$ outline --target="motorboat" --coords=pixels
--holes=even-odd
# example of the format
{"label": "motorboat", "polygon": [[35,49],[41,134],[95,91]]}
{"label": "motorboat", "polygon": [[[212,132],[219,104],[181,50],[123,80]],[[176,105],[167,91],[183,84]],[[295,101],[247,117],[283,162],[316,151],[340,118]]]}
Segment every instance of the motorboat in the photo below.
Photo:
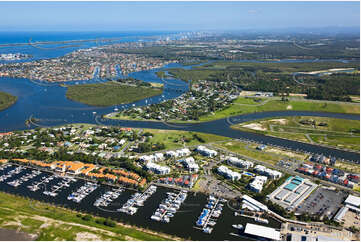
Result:
{"label": "motorboat", "polygon": [[232,227],[238,229],[238,230],[242,230],[243,229],[243,225],[241,224],[233,224]]}
{"label": "motorboat", "polygon": [[209,227],[205,227],[203,230],[204,233],[210,234],[212,232],[213,228]]}
{"label": "motorboat", "polygon": [[257,222],[268,224],[270,222],[268,220],[263,218],[257,217],[253,219]]}

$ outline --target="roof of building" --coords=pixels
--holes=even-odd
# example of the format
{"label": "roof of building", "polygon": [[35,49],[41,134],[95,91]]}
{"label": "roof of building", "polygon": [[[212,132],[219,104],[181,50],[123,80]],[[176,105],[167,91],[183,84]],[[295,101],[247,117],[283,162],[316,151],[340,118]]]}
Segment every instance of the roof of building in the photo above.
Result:
{"label": "roof of building", "polygon": [[247,195],[243,195],[242,198],[251,203],[255,205],[263,210],[268,210],[268,207],[265,205],[252,198]]}
{"label": "roof of building", "polygon": [[288,183],[290,184],[287,184],[284,188],[288,190],[292,191],[299,185],[292,183]]}
{"label": "roof of building", "polygon": [[344,206],[344,207],[341,208],[337,213],[334,218],[335,221],[340,222],[343,218],[348,210],[348,208]]}
{"label": "roof of building", "polygon": [[352,196],[354,195],[349,195],[345,201],[345,203],[353,206],[359,208],[360,206],[360,197]]}
{"label": "roof of building", "polygon": [[259,225],[248,223],[247,222],[246,227],[244,233],[261,237],[273,240],[280,240],[280,232],[275,230],[274,228],[267,227]]}

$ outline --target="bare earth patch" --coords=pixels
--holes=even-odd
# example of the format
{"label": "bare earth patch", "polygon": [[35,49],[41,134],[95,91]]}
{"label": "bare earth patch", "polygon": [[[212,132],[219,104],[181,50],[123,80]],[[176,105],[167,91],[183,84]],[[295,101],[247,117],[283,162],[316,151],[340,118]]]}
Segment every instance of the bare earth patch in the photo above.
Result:
{"label": "bare earth patch", "polygon": [[267,129],[262,126],[261,124],[255,123],[250,123],[252,124],[243,125],[242,127],[251,129],[256,130],[262,131],[266,131]]}
{"label": "bare earth patch", "polygon": [[283,125],[287,124],[287,120],[285,119],[273,119],[268,121],[275,122],[276,122],[282,125]]}
{"label": "bare earth patch", "polygon": [[272,148],[267,149],[268,152],[272,152],[277,154],[284,155],[285,155],[293,158],[298,157],[300,156],[298,155],[293,152],[286,151]]}
{"label": "bare earth patch", "polygon": [[100,237],[92,233],[86,232],[80,232],[76,234],[76,236],[75,240],[78,241],[98,241],[103,240]]}

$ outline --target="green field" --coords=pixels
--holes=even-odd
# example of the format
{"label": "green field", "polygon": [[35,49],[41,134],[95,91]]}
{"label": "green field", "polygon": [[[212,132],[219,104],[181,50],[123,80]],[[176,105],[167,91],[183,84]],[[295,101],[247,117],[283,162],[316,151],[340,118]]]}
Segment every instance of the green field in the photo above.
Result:
{"label": "green field", "polygon": [[278,162],[283,159],[293,159],[304,160],[307,156],[304,154],[299,154],[294,152],[284,151],[279,149],[267,147],[264,151],[260,151],[256,149],[257,145],[255,144],[249,144],[238,141],[228,141],[220,143],[214,144],[214,146],[239,154],[247,158],[255,159],[256,160],[274,165]]}
{"label": "green field", "polygon": [[109,82],[105,84],[90,84],[80,85],[68,86],[66,94],[66,97],[71,100],[94,106],[110,106],[122,104],[130,103],[150,97],[162,94],[162,89],[158,88],[144,87],[123,85]]}
{"label": "green field", "polygon": [[[166,149],[172,149],[183,148],[185,144],[187,146],[192,146],[199,145],[205,143],[209,143],[227,140],[230,138],[215,135],[197,132],[180,131],[172,130],[164,130],[148,129],[144,129],[144,132],[149,132],[153,134],[153,136],[150,141],[153,143],[164,143]],[[195,135],[205,142],[200,141],[196,138],[194,138],[194,134]]]}
{"label": "green field", "polygon": [[76,240],[152,240],[172,240],[177,239],[168,235],[160,234],[156,232],[142,230],[142,229],[126,225],[117,224],[115,227],[109,227],[95,221],[102,221],[105,219],[93,217],[88,221],[83,220],[84,214],[80,215],[73,211],[32,200],[0,192],[0,227],[10,229],[18,230],[31,234],[37,234],[37,240],[44,240],[48,241],[59,240],[65,240],[69,241]]}
{"label": "green field", "polygon": [[252,101],[248,100],[249,99],[243,97],[239,97],[234,104],[223,110],[215,112],[215,113],[200,117],[200,121],[209,121],[217,119],[225,118],[231,116],[256,112],[275,111],[283,111],[287,110],[302,111],[311,111],[332,112],[341,113],[360,114],[360,106],[355,104],[344,103],[338,102],[339,103],[334,102],[334,103],[318,101],[294,100],[286,101],[288,102],[273,99],[265,103],[261,101],[259,104],[251,105],[237,105],[237,103],[242,104],[252,104]]}
{"label": "green field", "polygon": [[[261,120],[235,125],[232,128],[255,132],[278,137],[310,143],[314,143],[355,150],[360,150],[360,121],[356,120],[348,120],[332,118],[312,117],[288,117],[276,118]],[[326,123],[326,127],[322,125]]]}
{"label": "green field", "polygon": [[7,93],[3,92],[0,91],[0,110],[1,110],[5,109],[9,107],[15,103],[17,99],[18,98]]}

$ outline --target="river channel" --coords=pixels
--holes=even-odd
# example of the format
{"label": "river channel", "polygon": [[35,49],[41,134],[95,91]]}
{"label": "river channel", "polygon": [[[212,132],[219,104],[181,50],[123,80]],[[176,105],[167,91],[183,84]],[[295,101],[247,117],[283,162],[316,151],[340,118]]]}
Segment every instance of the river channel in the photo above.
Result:
{"label": "river channel", "polygon": [[[27,126],[24,121],[32,117],[38,119],[37,124],[42,127],[75,123],[89,123],[96,124],[115,125],[138,128],[170,129],[196,131],[216,134],[234,138],[253,140],[260,143],[271,144],[288,148],[295,150],[302,150],[306,152],[322,154],[342,159],[358,162],[360,161],[359,153],[345,151],[309,144],[256,134],[252,133],[237,131],[230,128],[231,124],[270,117],[291,116],[299,115],[308,116],[334,117],[348,119],[359,120],[359,115],[354,115],[330,113],[294,111],[270,112],[266,112],[240,115],[235,117],[197,124],[169,124],[161,122],[122,121],[101,119],[101,115],[113,112],[115,108],[122,110],[132,107],[142,106],[161,102],[175,98],[188,90],[188,83],[180,80],[170,78],[163,81],[154,74],[158,71],[166,71],[167,68],[178,67],[189,69],[193,66],[183,66],[177,63],[172,63],[161,68],[138,72],[131,73],[129,76],[148,82],[164,83],[164,90],[161,95],[149,98],[128,104],[109,107],[96,107],[87,105],[69,100],[65,96],[66,88],[58,84],[36,81],[19,78],[10,78],[4,77],[0,78],[0,91],[4,91],[12,94],[18,97],[17,102],[12,106],[0,112],[0,132],[28,129],[37,127],[33,125]],[[269,61],[247,60],[239,60],[239,62],[319,62],[326,60],[291,60]],[[103,81],[95,78],[91,80],[75,81],[67,83],[67,85],[73,85],[85,83],[95,83]],[[328,61],[334,61],[345,62],[345,60],[327,60]],[[121,69],[118,74],[121,76]],[[45,58],[42,54],[40,57]]]}

